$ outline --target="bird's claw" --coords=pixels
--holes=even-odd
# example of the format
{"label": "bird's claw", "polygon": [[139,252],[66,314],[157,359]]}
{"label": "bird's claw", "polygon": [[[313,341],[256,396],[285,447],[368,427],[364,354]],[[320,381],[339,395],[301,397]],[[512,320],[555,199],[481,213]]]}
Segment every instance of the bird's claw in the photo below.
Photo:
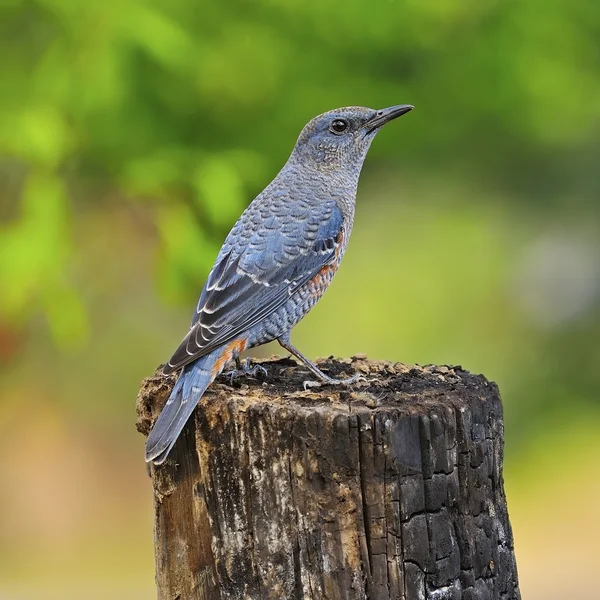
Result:
{"label": "bird's claw", "polygon": [[321,382],[308,380],[303,382],[303,387],[306,392],[309,388],[313,388],[320,387],[324,384]]}
{"label": "bird's claw", "polygon": [[363,374],[357,373],[356,374],[349,378],[340,382],[340,383],[347,384],[352,384],[361,381],[366,383],[367,379]]}
{"label": "bird's claw", "polygon": [[265,377],[269,374],[268,373],[267,369],[261,365],[257,364],[249,368],[246,372],[250,375],[255,377],[260,373],[262,373]]}
{"label": "bird's claw", "polygon": [[232,382],[239,377],[247,375],[252,377],[256,377],[261,372],[264,376],[268,375],[266,368],[261,365],[257,364],[251,366],[251,361],[248,357],[244,362],[239,363],[237,368],[223,373],[223,375],[230,378],[230,385],[234,383]]}
{"label": "bird's claw", "polygon": [[350,385],[355,383],[359,381],[367,381],[366,377],[360,373],[356,373],[356,374],[346,379],[336,379],[328,377],[320,381],[312,381],[308,380],[303,382],[303,387],[306,392],[310,388],[320,387],[324,385]]}

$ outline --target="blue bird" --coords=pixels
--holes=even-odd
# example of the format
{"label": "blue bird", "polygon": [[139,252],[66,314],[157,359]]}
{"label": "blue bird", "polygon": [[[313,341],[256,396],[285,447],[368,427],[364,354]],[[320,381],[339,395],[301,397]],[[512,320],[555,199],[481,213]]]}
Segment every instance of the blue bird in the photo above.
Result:
{"label": "blue bird", "polygon": [[358,375],[342,381],[329,377],[292,345],[290,339],[290,331],[315,305],[329,285],[342,260],[353,225],[356,194],[360,172],[368,150],[377,132],[388,122],[412,110],[411,105],[400,105],[380,110],[358,107],[341,108],[317,116],[304,127],[287,162],[272,182],[250,204],[228,234],[205,284],[189,331],[163,370],[165,375],[183,369],[169,398],[152,429],[146,443],[146,460],[159,465],[165,460],[194,409],[207,388],[232,359],[239,365],[239,356],[244,350],[276,340],[307,367],[319,381],[328,384],[352,383]]}

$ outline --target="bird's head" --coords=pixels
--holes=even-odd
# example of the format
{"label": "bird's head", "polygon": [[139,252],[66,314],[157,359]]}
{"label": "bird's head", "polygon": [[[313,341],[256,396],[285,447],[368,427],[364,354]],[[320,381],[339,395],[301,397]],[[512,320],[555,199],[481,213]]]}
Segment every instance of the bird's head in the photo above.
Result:
{"label": "bird's head", "polygon": [[292,159],[298,159],[304,164],[310,164],[327,171],[343,169],[360,170],[373,138],[383,125],[413,109],[412,105],[400,105],[378,110],[362,107],[346,107],[327,112],[312,119],[303,129],[292,154]]}

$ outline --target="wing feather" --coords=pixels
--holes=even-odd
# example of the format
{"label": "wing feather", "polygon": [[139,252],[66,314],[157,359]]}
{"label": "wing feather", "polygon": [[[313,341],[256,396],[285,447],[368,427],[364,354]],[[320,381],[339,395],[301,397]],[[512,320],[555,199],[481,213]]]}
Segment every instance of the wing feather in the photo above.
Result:
{"label": "wing feather", "polygon": [[244,213],[227,238],[203,289],[190,330],[164,369],[166,374],[172,372],[239,336],[279,308],[303,285],[334,259],[337,248],[340,243],[343,224],[343,215],[333,200],[322,204],[304,220],[286,219],[285,212],[267,214],[248,211]]}

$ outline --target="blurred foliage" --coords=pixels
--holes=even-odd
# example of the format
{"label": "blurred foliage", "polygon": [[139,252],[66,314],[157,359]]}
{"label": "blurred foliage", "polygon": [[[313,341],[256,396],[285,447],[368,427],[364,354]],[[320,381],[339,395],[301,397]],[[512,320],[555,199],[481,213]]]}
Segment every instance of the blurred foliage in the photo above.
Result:
{"label": "blurred foliage", "polygon": [[[557,188],[565,189],[564,153],[578,163],[594,146],[597,160],[600,122],[600,4],[583,0],[469,0],[399,1],[368,5],[361,0],[292,2],[273,0],[194,3],[187,0],[88,3],[77,0],[13,0],[3,3],[0,47],[4,62],[0,146],[6,157],[2,168],[6,181],[0,247],[1,312],[10,319],[24,319],[41,305],[56,341],[67,344],[86,336],[87,324],[78,286],[71,226],[72,212],[103,200],[108,189],[122,198],[154,203],[162,251],[159,269],[163,293],[171,299],[184,298],[210,266],[215,249],[235,217],[283,161],[302,125],[316,113],[340,105],[359,103],[377,107],[404,101],[415,103],[421,116],[404,126],[400,151],[392,135],[378,143],[375,152],[382,156],[395,151],[412,160],[452,160],[473,166],[499,181],[533,180],[539,193],[538,202],[551,203]],[[600,191],[594,160],[588,159],[588,174],[580,164],[581,188],[586,194]]]}
{"label": "blurred foliage", "polygon": [[[142,377],[167,358],[184,333],[202,283],[231,224],[284,163],[302,126],[316,113],[353,103],[377,108],[407,101],[417,109],[379,134],[368,157],[359,192],[356,228],[341,272],[323,301],[294,332],[295,341],[308,355],[366,352],[372,357],[409,362],[460,363],[499,382],[506,408],[507,484],[525,598],[583,597],[591,585],[595,522],[585,513],[570,531],[558,531],[555,518],[575,494],[597,504],[600,492],[589,479],[600,452],[600,177],[600,3],[588,0],[299,0],[159,1],[5,0],[0,3],[0,383],[0,456],[0,504],[10,519],[0,527],[0,580],[15,583],[15,596],[3,585],[1,597],[81,598],[94,586],[100,598],[148,598],[151,575],[151,510],[142,463],[142,438],[134,432],[132,400]],[[574,573],[562,586],[552,574]],[[553,522],[553,539],[548,542],[547,522]]]}

